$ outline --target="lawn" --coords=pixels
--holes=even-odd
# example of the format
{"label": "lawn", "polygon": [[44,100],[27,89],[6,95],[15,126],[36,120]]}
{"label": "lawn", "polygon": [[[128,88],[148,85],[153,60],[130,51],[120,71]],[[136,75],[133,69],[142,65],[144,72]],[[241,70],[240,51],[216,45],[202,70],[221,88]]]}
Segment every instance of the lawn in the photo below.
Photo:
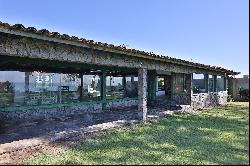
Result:
{"label": "lawn", "polygon": [[24,164],[138,164],[217,164],[221,165],[236,164],[249,164],[249,105],[243,104],[235,104],[231,103],[224,107],[217,107],[213,109],[203,111],[193,115],[176,115],[158,122],[149,123],[145,125],[141,124],[127,126],[122,129],[111,134],[79,142],[71,146],[65,151],[57,153],[40,153],[37,157],[25,161]]}

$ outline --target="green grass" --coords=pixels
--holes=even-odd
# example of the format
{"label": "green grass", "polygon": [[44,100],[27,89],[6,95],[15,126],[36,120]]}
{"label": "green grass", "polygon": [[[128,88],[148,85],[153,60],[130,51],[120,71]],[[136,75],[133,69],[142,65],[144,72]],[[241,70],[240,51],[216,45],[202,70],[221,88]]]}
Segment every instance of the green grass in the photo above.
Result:
{"label": "green grass", "polygon": [[90,139],[86,141],[76,143],[63,152],[55,154],[41,153],[34,159],[26,160],[23,164],[138,164],[217,164],[221,165],[236,164],[249,164],[249,115],[248,110],[250,106],[231,104],[224,107],[219,107],[209,110],[204,111],[194,115],[188,115],[174,116],[160,121],[145,125],[141,124],[124,127],[125,129],[111,134],[94,139]]}

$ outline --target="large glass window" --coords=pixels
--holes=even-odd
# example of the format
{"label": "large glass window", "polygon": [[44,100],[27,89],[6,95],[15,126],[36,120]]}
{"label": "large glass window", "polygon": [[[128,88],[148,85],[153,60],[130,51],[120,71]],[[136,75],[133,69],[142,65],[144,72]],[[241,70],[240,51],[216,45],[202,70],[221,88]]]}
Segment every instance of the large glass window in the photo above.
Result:
{"label": "large glass window", "polygon": [[138,77],[134,76],[127,76],[126,79],[125,93],[125,97],[134,98],[132,97],[137,97],[138,95]]}
{"label": "large glass window", "polygon": [[134,80],[138,80],[138,78],[133,76],[131,77],[113,76],[107,76],[106,81],[107,92],[106,97],[108,99],[116,99],[128,97],[133,97],[137,96],[137,81]]}
{"label": "large glass window", "polygon": [[0,70],[0,108],[5,107],[17,106],[22,105],[24,104],[25,92],[25,74],[24,72],[12,71],[5,71],[1,72]]}
{"label": "large glass window", "polygon": [[224,77],[220,76],[217,76],[217,80],[216,83],[217,81],[216,87],[217,91],[224,91]]}
{"label": "large glass window", "polygon": [[174,89],[175,87],[174,91],[175,93],[179,93],[184,92],[185,76],[184,74],[176,73],[175,76]]}
{"label": "large glass window", "polygon": [[25,82],[23,86],[25,87],[25,96],[24,105],[39,105],[48,104],[59,103],[60,101],[58,92],[58,88],[60,85],[60,74],[56,73],[46,73],[34,71],[35,72],[25,72]]}
{"label": "large glass window", "polygon": [[176,93],[180,93],[187,92],[188,89],[190,89],[190,78],[191,78],[189,74],[185,74],[177,73],[175,74],[174,87],[174,92]]}
{"label": "large glass window", "polygon": [[96,75],[83,75],[83,91],[82,100],[97,100],[101,99],[101,83],[100,76]]}
{"label": "large glass window", "polygon": [[81,79],[79,74],[62,74],[60,75],[61,81],[58,91],[59,89],[61,103],[70,102],[72,102],[79,101],[80,97]]}
{"label": "large glass window", "polygon": [[[26,72],[12,71],[0,71],[0,108],[3,108],[19,106],[28,106],[43,105],[61,103],[66,103],[83,101],[96,100],[101,100],[101,80],[99,75],[93,75],[67,74],[47,72],[35,71]],[[130,76],[122,77],[107,76],[106,81],[107,95],[106,93],[107,99],[115,99],[127,97],[136,97],[138,92],[137,87],[138,77],[134,76]]]}
{"label": "large glass window", "polygon": [[214,90],[214,80],[213,75],[209,75],[209,85],[208,89],[209,87],[209,92],[213,92]]}
{"label": "large glass window", "polygon": [[198,74],[194,73],[193,76],[193,93],[205,93],[205,85],[204,74]]}

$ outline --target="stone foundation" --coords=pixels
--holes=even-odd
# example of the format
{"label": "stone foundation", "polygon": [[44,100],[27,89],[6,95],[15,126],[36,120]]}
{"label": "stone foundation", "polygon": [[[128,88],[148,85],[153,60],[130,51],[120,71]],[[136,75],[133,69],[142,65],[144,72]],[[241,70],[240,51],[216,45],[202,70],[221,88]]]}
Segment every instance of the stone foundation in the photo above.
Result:
{"label": "stone foundation", "polygon": [[[102,113],[102,104],[85,104],[78,106],[65,106],[53,108],[39,108],[33,107],[32,109],[13,111],[0,111],[0,118],[2,122],[13,123],[19,123],[28,121],[44,119],[59,118],[69,116],[75,116],[82,115],[86,121],[91,121],[96,113]],[[225,105],[227,101],[227,91],[222,91],[220,92],[194,94],[191,98],[191,104],[176,104],[180,106],[180,112],[191,112],[203,109],[208,107],[212,107],[220,105]],[[122,99],[120,100],[116,100],[109,102],[106,106],[106,111],[113,111],[127,109],[137,109],[138,104],[138,100],[134,99]],[[188,99],[184,96],[178,96],[180,100],[178,100],[183,102],[181,99]],[[168,108],[166,105],[164,108]],[[142,112],[136,112],[141,114]],[[157,110],[157,105],[156,108]]]}
{"label": "stone foundation", "polygon": [[133,107],[137,107],[138,105],[138,100],[124,99],[120,100],[110,102],[106,105],[106,109],[110,111],[115,110],[121,109],[122,108]]}
{"label": "stone foundation", "polygon": [[[176,110],[176,112],[181,113],[191,113],[205,108],[217,106],[221,105],[225,105],[227,102],[227,95],[228,97],[227,91],[221,91],[219,92],[203,93],[197,94],[193,94],[191,98],[191,106],[190,104],[185,104],[185,102],[187,103],[188,101],[188,97],[184,95],[180,95],[174,96],[174,100],[173,102],[181,107],[181,108]],[[190,98],[189,99],[190,101]]]}
{"label": "stone foundation", "polygon": [[194,94],[191,98],[191,105],[193,110],[199,110],[204,108],[217,106],[220,105],[225,105],[227,101],[227,95],[228,97],[227,91],[222,91],[218,92],[204,93],[198,94]]}
{"label": "stone foundation", "polygon": [[[83,104],[85,105],[75,106],[63,106],[52,108],[39,108],[34,107],[31,109],[24,110],[10,111],[0,111],[0,117],[1,121],[3,121],[7,123],[20,123],[22,122],[35,120],[57,118],[68,116],[75,116],[79,115],[86,114],[86,120],[91,120],[92,117],[89,117],[89,113],[97,113],[102,112],[102,104]],[[108,103],[106,107],[107,112],[108,111],[112,111],[117,110],[122,107],[123,108],[129,108],[136,107],[138,104],[138,100],[124,99],[120,99],[122,100],[113,101]]]}
{"label": "stone foundation", "polygon": [[188,94],[174,94],[173,99],[176,104],[185,105],[190,105],[191,99],[190,100],[190,95]]}

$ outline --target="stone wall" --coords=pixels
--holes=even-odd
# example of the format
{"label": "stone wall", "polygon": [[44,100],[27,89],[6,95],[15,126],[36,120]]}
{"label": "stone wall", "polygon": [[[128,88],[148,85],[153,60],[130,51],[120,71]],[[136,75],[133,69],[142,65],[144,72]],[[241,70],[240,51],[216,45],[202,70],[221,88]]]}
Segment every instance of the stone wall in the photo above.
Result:
{"label": "stone wall", "polygon": [[193,110],[199,110],[208,107],[213,107],[219,105],[225,105],[227,102],[227,91],[222,91],[218,92],[204,93],[197,94],[193,94],[191,98],[191,106]]}
{"label": "stone wall", "polygon": [[179,105],[190,105],[190,95],[185,93],[181,94],[174,94],[173,97],[174,102]]}
{"label": "stone wall", "polygon": [[110,102],[106,105],[106,109],[110,111],[117,110],[122,108],[126,108],[137,107],[138,103],[138,100],[134,99],[135,100],[127,99],[121,99],[123,100],[119,100]]}
{"label": "stone wall", "polygon": [[[1,121],[5,121],[7,123],[19,123],[27,121],[38,120],[44,119],[59,118],[67,116],[74,116],[86,114],[87,121],[88,117],[88,113],[95,113],[102,112],[102,104],[83,104],[85,105],[75,106],[64,106],[52,108],[39,108],[34,107],[31,109],[22,110],[10,111],[0,111],[0,117]],[[122,99],[124,100],[119,100],[113,101],[108,103],[106,107],[107,111],[113,111],[118,109],[122,107],[123,108],[132,108],[137,106],[138,104],[138,100]]]}

